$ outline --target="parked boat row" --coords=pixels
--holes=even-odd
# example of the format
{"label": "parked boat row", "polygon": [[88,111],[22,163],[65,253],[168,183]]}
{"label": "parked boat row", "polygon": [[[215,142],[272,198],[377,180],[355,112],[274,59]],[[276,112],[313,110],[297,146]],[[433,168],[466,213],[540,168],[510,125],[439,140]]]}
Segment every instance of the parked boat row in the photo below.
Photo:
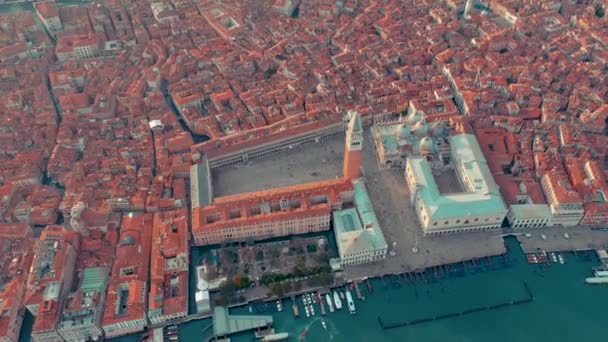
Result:
{"label": "parked boat row", "polygon": [[164,333],[164,341],[168,341],[175,342],[179,341],[178,327],[175,325],[170,325],[165,328]]}
{"label": "parked boat row", "polygon": [[556,263],[565,264],[565,258],[563,254],[559,252],[548,252],[542,251],[540,252],[530,253],[526,254],[528,263],[533,264]]}
{"label": "parked boat row", "polygon": [[[344,306],[345,301],[350,313],[355,313],[355,306],[353,298],[352,288],[336,288],[322,295],[319,292],[303,294],[298,301],[300,301],[304,309],[304,313],[306,317],[316,316],[315,305],[319,305],[322,315],[326,315],[326,305],[329,313],[332,313],[341,310]],[[295,302],[296,298],[292,296],[292,309],[295,317],[299,318],[299,312],[297,303]],[[276,303],[277,311],[283,311],[283,305],[281,300],[277,300]]]}

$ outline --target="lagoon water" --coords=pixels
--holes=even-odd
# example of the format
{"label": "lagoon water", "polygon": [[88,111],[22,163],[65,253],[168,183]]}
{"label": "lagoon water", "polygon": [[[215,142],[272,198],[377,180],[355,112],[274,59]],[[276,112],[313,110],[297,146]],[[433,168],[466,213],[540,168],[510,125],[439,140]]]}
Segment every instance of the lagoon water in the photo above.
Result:
{"label": "lagoon water", "polygon": [[[285,310],[279,315],[270,304],[275,320],[275,330],[281,332],[286,331],[290,333],[289,341],[334,341],[339,342],[372,341],[376,342],[393,341],[509,342],[542,341],[596,341],[604,339],[606,334],[605,306],[608,301],[608,286],[584,284],[584,278],[591,276],[592,267],[599,265],[594,253],[565,253],[566,264],[553,263],[543,266],[529,265],[515,238],[505,239],[509,251],[507,255],[509,267],[460,276],[446,277],[436,282],[425,283],[421,280],[415,283],[399,280],[401,288],[393,288],[391,281],[386,288],[383,281],[376,279],[373,283],[374,292],[369,294],[366,286],[361,286],[365,301],[355,300],[358,312],[352,316],[344,309],[321,318],[317,304],[315,317],[294,319],[290,301],[284,301]],[[461,311],[474,307],[484,306],[527,297],[523,282],[528,284],[535,298],[531,303],[481,312],[459,317],[384,331],[378,322],[379,315],[385,321],[395,322]],[[210,320],[186,323],[180,327],[180,340],[198,342],[204,339],[201,330],[209,324]],[[231,338],[234,342],[253,341],[253,333],[244,333]],[[248,307],[240,307],[230,312],[248,314]],[[326,320],[327,329],[322,328],[321,319]],[[496,260],[488,268],[497,268]],[[303,308],[299,299],[300,311],[303,315]],[[486,260],[477,263],[488,265]],[[305,336],[300,335],[306,330]]]}

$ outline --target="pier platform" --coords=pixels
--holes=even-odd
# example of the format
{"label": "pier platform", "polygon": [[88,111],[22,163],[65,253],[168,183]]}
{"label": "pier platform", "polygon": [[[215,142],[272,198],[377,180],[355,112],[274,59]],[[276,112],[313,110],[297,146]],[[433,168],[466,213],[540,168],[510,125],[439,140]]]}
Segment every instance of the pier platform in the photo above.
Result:
{"label": "pier platform", "polygon": [[244,331],[265,328],[273,324],[273,320],[272,316],[260,315],[230,315],[227,308],[221,306],[217,306],[214,308],[212,321],[213,323],[213,335],[217,337],[223,337]]}

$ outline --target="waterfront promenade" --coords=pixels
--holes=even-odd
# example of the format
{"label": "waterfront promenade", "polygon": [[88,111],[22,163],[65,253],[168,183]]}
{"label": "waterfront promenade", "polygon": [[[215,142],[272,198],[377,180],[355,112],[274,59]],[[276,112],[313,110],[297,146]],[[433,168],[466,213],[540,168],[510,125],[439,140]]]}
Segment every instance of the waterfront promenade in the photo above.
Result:
{"label": "waterfront promenade", "polygon": [[[517,236],[525,253],[537,251],[538,249],[548,251],[572,251],[607,248],[608,246],[608,232],[587,227],[552,227],[544,229],[525,229],[521,231],[512,231],[519,234]],[[526,233],[531,236],[525,236]]]}

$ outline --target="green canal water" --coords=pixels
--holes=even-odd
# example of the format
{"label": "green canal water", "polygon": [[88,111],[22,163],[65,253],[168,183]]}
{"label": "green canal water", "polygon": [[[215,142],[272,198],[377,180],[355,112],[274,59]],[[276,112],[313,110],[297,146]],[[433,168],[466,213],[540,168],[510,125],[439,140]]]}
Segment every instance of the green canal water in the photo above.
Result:
{"label": "green canal water", "polygon": [[[452,265],[451,277],[440,277],[436,280],[407,282],[400,278],[400,288],[395,288],[389,280],[386,287],[381,279],[372,280],[374,292],[370,294],[365,285],[361,286],[365,301],[356,300],[357,314],[351,315],[344,309],[321,318],[318,304],[315,309],[316,317],[295,319],[292,314],[290,300],[284,301],[285,311],[277,314],[273,304],[268,312],[257,312],[254,308],[254,313],[274,315],[276,332],[290,332],[289,341],[343,341],[347,342],[364,341],[483,341],[599,341],[605,334],[605,305],[608,301],[608,286],[589,286],[584,283],[584,278],[590,276],[592,268],[600,264],[593,253],[565,253],[566,264],[529,265],[515,238],[506,238],[508,251],[507,256],[509,267],[499,268],[501,258],[495,258],[491,264],[486,260],[477,261],[478,269],[485,267],[487,271],[474,273],[470,262],[465,272],[461,263],[457,268],[467,275],[455,275],[459,271]],[[523,282],[528,284],[535,299],[530,303],[501,308],[448,319],[383,331],[377,319],[392,323],[462,311],[475,307],[491,305],[527,297]],[[180,340],[188,342],[202,342],[212,332],[202,333],[203,328],[210,324],[210,318],[180,325]],[[253,333],[244,333],[231,337],[234,342],[253,341]],[[250,309],[246,306],[230,310],[234,314],[248,314]],[[135,341],[136,337],[126,337],[112,341]],[[425,279],[432,279],[434,272],[428,272]],[[321,319],[326,320],[327,330],[321,325]],[[303,315],[301,300],[297,299],[300,309]]]}

